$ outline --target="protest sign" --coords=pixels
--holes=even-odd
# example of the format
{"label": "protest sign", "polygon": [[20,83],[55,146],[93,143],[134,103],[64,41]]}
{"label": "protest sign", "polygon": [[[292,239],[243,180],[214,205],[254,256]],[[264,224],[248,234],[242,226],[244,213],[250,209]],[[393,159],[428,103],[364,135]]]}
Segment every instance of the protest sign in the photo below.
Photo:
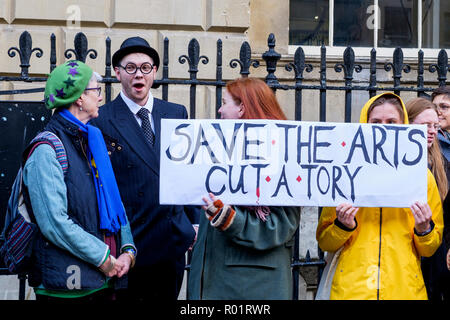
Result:
{"label": "protest sign", "polygon": [[206,197],[211,192],[225,203],[240,205],[319,206],[334,206],[346,202],[361,207],[408,207],[415,201],[427,202],[427,162],[426,125],[394,125],[265,120],[196,120],[162,119],[161,133],[160,186],[160,204],[203,205],[202,197]]}

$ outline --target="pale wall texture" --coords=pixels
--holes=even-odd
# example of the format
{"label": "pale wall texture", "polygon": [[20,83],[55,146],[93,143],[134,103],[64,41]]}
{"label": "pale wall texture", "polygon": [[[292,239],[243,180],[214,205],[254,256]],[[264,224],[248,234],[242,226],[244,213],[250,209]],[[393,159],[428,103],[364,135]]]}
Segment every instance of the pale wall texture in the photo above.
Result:
{"label": "pale wall texture", "polygon": [[[207,64],[199,63],[197,78],[201,80],[214,80],[216,75],[216,45],[219,38],[223,43],[223,77],[225,81],[239,77],[239,67],[231,68],[229,64],[232,59],[238,58],[242,42],[248,41],[252,50],[252,58],[260,62],[259,68],[250,67],[251,76],[264,78],[267,74],[265,62],[261,57],[268,48],[267,40],[270,33],[274,33],[276,40],[275,50],[282,55],[275,75],[282,84],[293,84],[294,72],[287,72],[284,67],[293,60],[293,54],[288,54],[289,0],[151,0],[103,0],[94,2],[85,0],[0,0],[0,75],[16,75],[20,73],[19,56],[9,57],[7,53],[9,48],[18,46],[19,36],[26,30],[32,35],[33,47],[40,47],[45,54],[39,59],[34,52],[30,60],[30,76],[44,76],[50,71],[50,35],[54,33],[56,38],[57,64],[65,61],[64,51],[74,47],[74,36],[81,31],[87,36],[89,49],[95,49],[98,54],[96,59],[87,58],[86,62],[102,75],[105,71],[105,38],[110,37],[112,54],[117,50],[125,38],[138,35],[145,38],[163,57],[163,39],[169,38],[169,77],[173,79],[189,79],[188,64],[179,62],[179,57],[187,54],[189,41],[196,37],[200,46],[200,54],[210,58]],[[215,112],[215,88],[198,86],[196,117],[213,117]],[[327,121],[344,121],[344,91],[327,91]],[[319,120],[319,95],[317,90],[303,90],[302,120]],[[278,90],[277,95],[289,119],[294,119],[294,90]],[[189,86],[174,86],[169,88],[169,100],[185,104],[189,108]],[[327,85],[343,85],[344,74],[335,72],[334,65],[343,59],[335,58],[327,64]],[[304,72],[304,84],[317,84],[319,79],[319,60],[307,56],[307,62],[315,67],[311,73]],[[355,91],[352,96],[354,105],[352,119],[358,119],[359,111],[368,96],[367,92]],[[42,87],[43,83],[15,83],[1,82],[0,90]],[[388,86],[392,85],[392,73],[383,70],[385,59],[379,61],[377,78]],[[355,81],[362,85],[367,84],[369,77],[367,59],[362,61],[364,69],[360,74],[354,73]],[[410,64],[413,71],[403,75],[402,84],[410,84],[416,81],[416,61],[404,61]],[[41,93],[0,97],[10,100],[41,100]],[[425,76],[426,84],[436,85],[436,74],[430,74],[426,69]],[[161,97],[161,89],[154,91],[156,97]],[[161,79],[161,69],[156,77]],[[113,90],[113,98],[119,91]]]}

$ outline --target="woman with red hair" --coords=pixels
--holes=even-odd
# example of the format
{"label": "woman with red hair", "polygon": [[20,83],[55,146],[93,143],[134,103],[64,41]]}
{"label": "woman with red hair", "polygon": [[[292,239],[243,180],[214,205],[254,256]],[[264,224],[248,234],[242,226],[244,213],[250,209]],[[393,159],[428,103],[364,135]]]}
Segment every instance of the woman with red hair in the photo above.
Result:
{"label": "woman with red hair", "polygon": [[[224,204],[212,194],[208,194],[210,199],[204,197],[205,218],[200,217],[198,238],[193,249],[191,268],[188,284],[188,299],[213,299],[238,300],[249,299],[257,300],[268,299],[292,299],[293,285],[291,268],[292,250],[295,232],[300,223],[300,211],[298,207],[257,207],[237,206]],[[226,86],[219,112],[222,119],[266,119],[285,120],[286,118],[278,103],[274,93],[264,81],[254,78],[242,78],[230,82]]]}
{"label": "woman with red hair", "polygon": [[218,111],[221,115],[221,119],[266,119],[285,120],[287,119],[280,107],[275,95],[271,88],[262,80],[255,78],[240,78],[228,83],[222,100],[222,106]]}

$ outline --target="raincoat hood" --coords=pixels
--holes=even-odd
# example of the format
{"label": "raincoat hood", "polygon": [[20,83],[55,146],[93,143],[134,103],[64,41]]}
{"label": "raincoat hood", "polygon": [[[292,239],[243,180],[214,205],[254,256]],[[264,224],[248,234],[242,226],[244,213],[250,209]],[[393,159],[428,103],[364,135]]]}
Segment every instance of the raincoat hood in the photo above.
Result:
{"label": "raincoat hood", "polygon": [[373,97],[368,100],[363,107],[360,114],[360,123],[367,123],[368,117],[368,111],[373,102],[380,97],[387,95],[392,95],[396,97],[400,100],[402,107],[404,115],[404,120],[403,124],[409,124],[407,112],[405,105],[401,98],[397,95],[391,92],[387,92],[380,94]]}

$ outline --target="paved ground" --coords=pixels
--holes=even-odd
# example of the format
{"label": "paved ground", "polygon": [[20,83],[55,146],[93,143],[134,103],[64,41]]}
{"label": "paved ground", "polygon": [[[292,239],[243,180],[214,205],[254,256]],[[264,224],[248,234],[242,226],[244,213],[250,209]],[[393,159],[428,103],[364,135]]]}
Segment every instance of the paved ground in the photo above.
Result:
{"label": "paved ground", "polygon": [[[13,275],[9,276],[5,275],[0,275],[0,300],[19,300],[19,281],[17,275]],[[34,290],[26,284],[25,299],[28,300],[35,300]],[[186,300],[186,277],[184,277],[183,285],[179,296],[179,300]]]}
{"label": "paved ground", "polygon": [[[19,281],[17,275],[0,275],[0,300],[19,300]],[[26,284],[25,297],[26,300],[35,300],[34,290],[27,285]]]}
{"label": "paved ground", "polygon": [[[19,296],[19,281],[17,275],[10,276],[0,275],[0,300],[18,300]],[[304,279],[300,276],[299,291],[299,300],[313,300],[314,298],[313,287],[308,290],[307,285]],[[26,285],[25,296],[25,300],[35,300],[35,295],[33,289]],[[186,300],[186,277],[185,275],[183,284],[178,299],[181,300]]]}

